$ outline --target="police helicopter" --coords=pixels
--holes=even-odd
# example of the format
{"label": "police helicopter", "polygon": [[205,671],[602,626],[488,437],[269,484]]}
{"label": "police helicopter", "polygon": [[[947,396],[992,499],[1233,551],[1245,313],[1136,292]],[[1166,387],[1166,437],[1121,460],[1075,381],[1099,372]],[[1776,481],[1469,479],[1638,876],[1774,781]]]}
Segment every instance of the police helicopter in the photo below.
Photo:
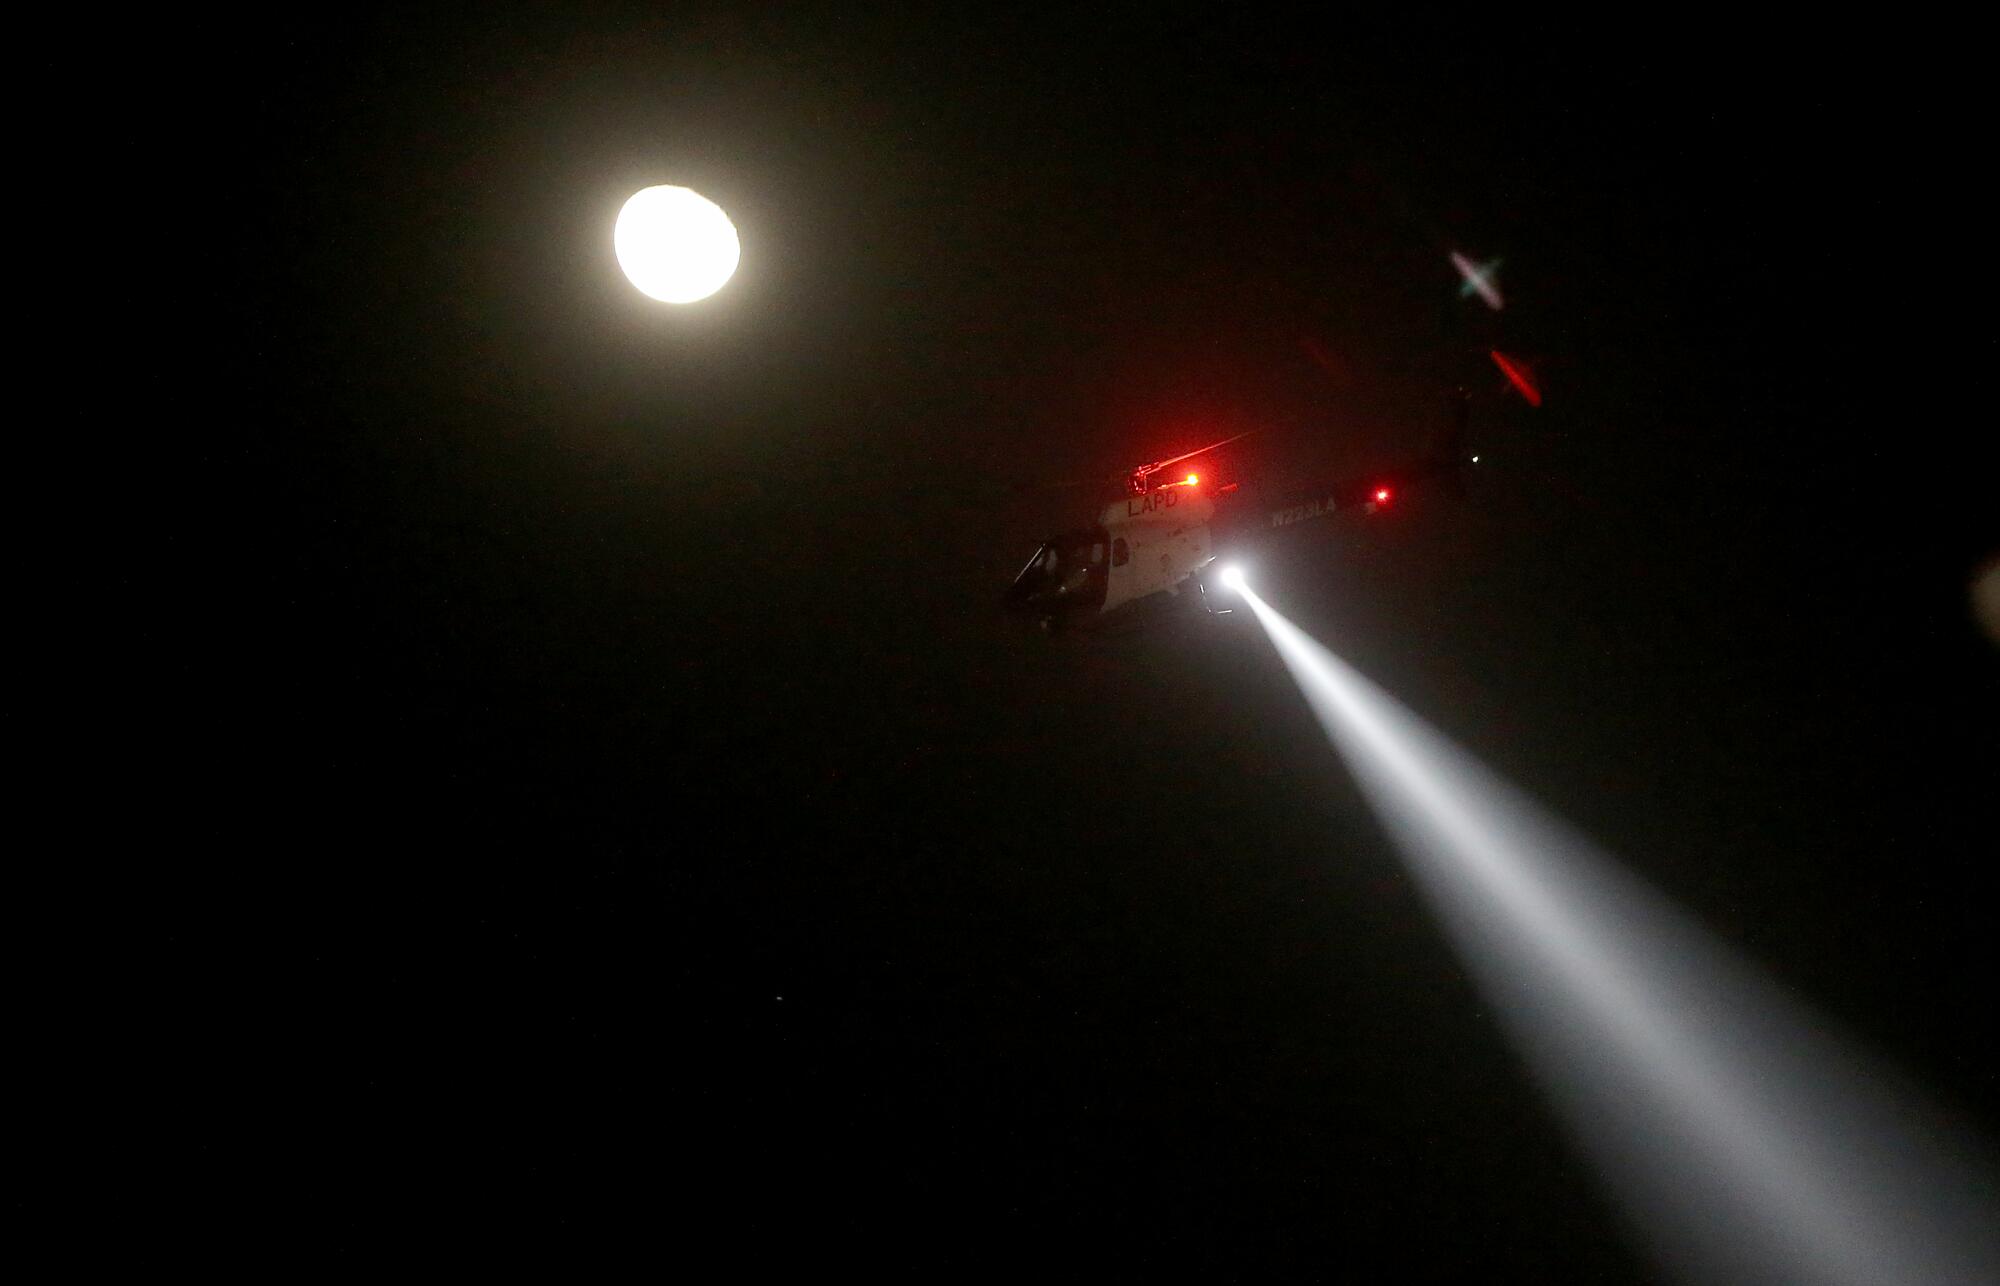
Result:
{"label": "police helicopter", "polygon": [[1178,608],[1212,617],[1230,615],[1240,601],[1221,574],[1231,558],[1341,514],[1373,515],[1389,507],[1411,487],[1438,480],[1453,480],[1478,457],[1466,454],[1467,394],[1460,388],[1452,393],[1446,425],[1428,452],[1401,465],[1364,474],[1319,478],[1273,486],[1206,473],[1202,461],[1250,434],[1240,434],[1181,455],[1135,467],[1125,477],[1123,496],[1105,505],[1093,521],[1044,540],[1003,595],[1008,612],[1032,620],[1046,633],[1144,617]]}

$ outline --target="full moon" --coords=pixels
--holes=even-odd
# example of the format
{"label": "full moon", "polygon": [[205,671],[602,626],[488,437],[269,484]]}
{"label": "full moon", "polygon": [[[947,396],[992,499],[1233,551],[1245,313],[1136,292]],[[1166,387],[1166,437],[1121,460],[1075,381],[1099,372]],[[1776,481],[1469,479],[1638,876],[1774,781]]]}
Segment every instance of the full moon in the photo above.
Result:
{"label": "full moon", "polygon": [[730,279],[740,260],[740,246],[735,227],[720,207],[688,188],[661,184],[640,190],[627,200],[619,215],[614,230],[614,252],[623,271],[637,290],[654,299],[673,304],[692,303],[714,294]]}

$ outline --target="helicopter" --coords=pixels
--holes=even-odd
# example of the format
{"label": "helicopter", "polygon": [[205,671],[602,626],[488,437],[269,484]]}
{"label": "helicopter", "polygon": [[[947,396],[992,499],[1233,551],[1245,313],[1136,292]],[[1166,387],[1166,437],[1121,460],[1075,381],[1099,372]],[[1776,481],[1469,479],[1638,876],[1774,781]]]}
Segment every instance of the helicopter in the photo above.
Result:
{"label": "helicopter", "polygon": [[1032,620],[1046,634],[1145,617],[1178,608],[1210,617],[1231,616],[1240,600],[1228,584],[1228,559],[1259,544],[1307,530],[1321,520],[1351,513],[1369,516],[1391,507],[1409,488],[1435,481],[1456,481],[1467,464],[1478,462],[1465,448],[1470,399],[1462,387],[1452,392],[1446,426],[1426,454],[1397,466],[1358,475],[1319,478],[1267,487],[1246,481],[1204,481],[1201,469],[1176,470],[1250,435],[1246,432],[1177,456],[1136,466],[1125,477],[1125,495],[1105,505],[1092,521],[1043,540],[1002,596],[1005,611]]}

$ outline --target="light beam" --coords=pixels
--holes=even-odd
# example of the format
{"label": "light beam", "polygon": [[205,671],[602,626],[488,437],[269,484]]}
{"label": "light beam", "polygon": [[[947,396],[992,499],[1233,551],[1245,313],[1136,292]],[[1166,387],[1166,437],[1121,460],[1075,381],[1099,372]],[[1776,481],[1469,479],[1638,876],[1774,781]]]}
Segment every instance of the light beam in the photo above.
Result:
{"label": "light beam", "polygon": [[2000,1193],[1944,1122],[1884,1071],[1841,1045],[1821,1021],[1559,820],[1540,809],[1239,585],[1241,591],[1328,735],[1343,756],[1566,1126],[1592,1158],[1640,1233],[1665,1266],[1689,1280],[1819,1283],[2000,1281]]}

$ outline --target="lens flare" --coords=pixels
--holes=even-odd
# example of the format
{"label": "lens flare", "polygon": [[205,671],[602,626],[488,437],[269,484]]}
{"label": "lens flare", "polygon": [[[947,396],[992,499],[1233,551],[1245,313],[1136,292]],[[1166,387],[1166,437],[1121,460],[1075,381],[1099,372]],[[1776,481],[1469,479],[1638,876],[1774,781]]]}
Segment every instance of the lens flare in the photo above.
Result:
{"label": "lens flare", "polygon": [[1493,311],[1503,310],[1504,302],[1496,280],[1503,261],[1497,257],[1484,264],[1477,264],[1464,254],[1453,250],[1450,254],[1450,260],[1462,277],[1460,298],[1469,298],[1476,293]]}
{"label": "lens flare", "polygon": [[1532,406],[1539,407],[1542,403],[1542,395],[1530,372],[1524,363],[1495,349],[1490,351],[1490,356],[1509,382]]}
{"label": "lens flare", "polygon": [[1691,1281],[1854,1283],[2000,1281],[2000,1192],[1948,1123],[1881,1068],[1840,1045],[1813,1015],[1571,829],[1526,799],[1245,589],[1244,597],[1358,782],[1566,1126],[1596,1165],[1663,1266]]}

